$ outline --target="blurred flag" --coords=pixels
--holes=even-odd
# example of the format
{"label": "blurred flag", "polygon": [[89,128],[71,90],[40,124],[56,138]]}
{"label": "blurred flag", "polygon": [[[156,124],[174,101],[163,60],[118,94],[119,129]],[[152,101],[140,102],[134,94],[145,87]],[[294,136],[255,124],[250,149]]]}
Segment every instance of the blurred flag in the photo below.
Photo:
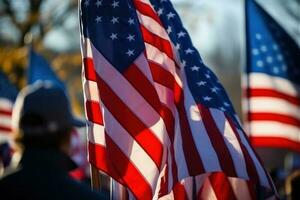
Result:
{"label": "blurred flag", "polygon": [[257,147],[273,147],[286,148],[295,151],[300,152],[300,58],[300,49],[290,36],[284,31],[282,27],[257,4],[252,0],[246,0],[247,53],[247,64],[245,81],[246,91],[245,101],[246,125],[252,144]]}
{"label": "blurred flag", "polygon": [[[32,49],[30,49],[30,56],[28,70],[28,84],[31,84],[37,81],[48,81],[64,90],[66,95],[69,97],[68,92],[63,81],[58,78],[56,74],[46,60]],[[77,179],[81,179],[85,178],[85,171],[87,166],[86,151],[86,147],[85,143],[83,139],[80,135],[75,126],[71,134],[71,151],[70,153],[72,158],[77,164],[80,167],[71,173],[72,177]],[[82,121],[75,119],[79,127],[86,125]]]}
{"label": "blurred flag", "polygon": [[198,52],[193,46],[188,35],[169,0],[129,0],[125,1],[95,0],[82,0],[80,9],[83,65],[83,83],[84,87],[86,116],[88,120],[89,154],[89,159],[92,164],[112,177],[130,190],[129,196],[139,199],[149,199],[161,197],[169,193],[176,184],[187,177],[217,171],[222,171],[229,176],[252,180],[262,186],[270,188],[272,184],[263,167],[257,158],[247,139],[224,89],[212,71],[207,68],[203,63]]}
{"label": "blurred flag", "polygon": [[45,81],[46,80],[51,82],[64,90],[66,93],[67,95],[67,91],[65,86],[63,82],[58,78],[56,74],[53,70],[52,68],[45,59],[45,58],[33,51],[35,50],[31,49],[30,50],[30,54],[28,71],[28,75],[27,80],[28,84],[31,84],[39,80]]}
{"label": "blurred flag", "polygon": [[0,71],[0,141],[9,139],[9,135],[11,132],[11,122],[12,108],[18,92],[15,86],[12,85],[8,79],[5,74]]}

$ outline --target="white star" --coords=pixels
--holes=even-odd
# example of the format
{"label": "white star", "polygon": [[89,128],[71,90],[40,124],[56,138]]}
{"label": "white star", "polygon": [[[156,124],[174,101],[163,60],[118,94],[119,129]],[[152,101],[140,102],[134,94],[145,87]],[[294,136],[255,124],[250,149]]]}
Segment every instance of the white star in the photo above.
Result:
{"label": "white star", "polygon": [[129,57],[134,55],[134,50],[127,49],[129,50],[125,53],[129,56]]}
{"label": "white star", "polygon": [[263,61],[259,60],[256,62],[256,65],[259,67],[263,67],[264,65]]}
{"label": "white star", "polygon": [[209,74],[205,74],[205,76],[208,80],[209,79],[211,78]]}
{"label": "white star", "polygon": [[111,39],[113,40],[118,39],[117,34],[118,33],[112,33],[110,36]]}
{"label": "white star", "polygon": [[133,25],[134,23],[134,19],[131,18],[130,17],[128,21],[129,25]]}
{"label": "white star", "polygon": [[113,24],[118,23],[119,23],[119,17],[112,17],[111,21]]}
{"label": "white star", "polygon": [[264,45],[263,45],[260,47],[261,51],[266,52],[267,51],[267,47]]}
{"label": "white star", "polygon": [[110,5],[114,8],[119,7],[119,1],[115,1]]}
{"label": "white star", "polygon": [[202,100],[206,101],[210,101],[212,98],[208,96],[206,96],[202,98],[204,99]]}
{"label": "white star", "polygon": [[272,63],[273,61],[273,57],[269,56],[266,58],[266,60],[268,63]]}
{"label": "white star", "polygon": [[283,56],[280,54],[277,55],[277,60],[280,61],[282,61],[283,60]]}
{"label": "white star", "polygon": [[254,55],[258,55],[259,54],[259,50],[257,49],[252,49],[252,54]]}
{"label": "white star", "polygon": [[211,87],[211,92],[216,93],[218,92],[219,88],[217,87],[213,87],[212,89]]}
{"label": "white star", "polygon": [[257,37],[255,38],[259,40],[263,38],[262,37],[261,34],[257,33],[256,33],[255,37]]}
{"label": "white star", "polygon": [[184,60],[182,60],[181,66],[184,67],[186,66],[186,61]]}
{"label": "white star", "polygon": [[204,81],[201,81],[197,82],[197,85],[200,86],[205,86],[206,84],[206,82]]}
{"label": "white star", "polygon": [[89,6],[89,0],[85,0],[84,5],[85,7]]}
{"label": "white star", "polygon": [[184,37],[186,34],[185,32],[181,31],[178,33],[177,34],[178,38]]}
{"label": "white star", "polygon": [[278,45],[274,44],[273,47],[274,50],[278,50]]}
{"label": "white star", "polygon": [[273,73],[278,74],[279,72],[279,68],[276,66],[274,66],[273,69]]}
{"label": "white star", "polygon": [[98,7],[103,5],[102,4],[103,0],[96,0],[98,1],[94,4]]}
{"label": "white star", "polygon": [[224,112],[227,110],[223,107],[220,107],[219,109]]}
{"label": "white star", "polygon": [[95,19],[95,20],[97,23],[102,22],[102,17],[101,16],[97,16]]}
{"label": "white star", "polygon": [[199,71],[200,67],[193,65],[195,66],[191,67],[191,70],[194,71]]}
{"label": "white star", "polygon": [[231,105],[227,102],[223,102],[224,106],[229,107]]}
{"label": "white star", "polygon": [[180,43],[176,43],[176,47],[175,45],[176,50],[180,50],[181,47],[179,46],[181,46]]}
{"label": "white star", "polygon": [[163,8],[159,8],[157,12],[158,16],[162,15],[163,13]]}
{"label": "white star", "polygon": [[185,50],[185,53],[187,54],[191,54],[195,51],[189,48]]}
{"label": "white star", "polygon": [[169,19],[174,18],[175,14],[171,12],[170,11],[167,15],[168,20]]}
{"label": "white star", "polygon": [[134,35],[129,34],[127,38],[129,41],[134,41],[136,39],[134,37],[136,36]]}
{"label": "white star", "polygon": [[167,32],[169,35],[172,31],[172,27],[170,26],[168,26],[167,31]]}

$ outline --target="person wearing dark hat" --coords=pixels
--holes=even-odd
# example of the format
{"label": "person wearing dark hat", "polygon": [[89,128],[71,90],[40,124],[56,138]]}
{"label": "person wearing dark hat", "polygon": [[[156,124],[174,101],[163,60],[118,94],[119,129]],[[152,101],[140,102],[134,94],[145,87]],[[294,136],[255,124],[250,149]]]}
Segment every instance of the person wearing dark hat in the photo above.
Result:
{"label": "person wearing dark hat", "polygon": [[15,141],[19,150],[22,154],[18,167],[10,172],[6,172],[4,176],[0,179],[0,199],[6,199],[10,200],[19,199],[25,200],[29,199],[36,200],[40,199],[47,200],[62,200],[64,199],[79,200],[108,199],[102,194],[91,191],[88,187],[74,180],[69,176],[68,172],[77,166],[68,156],[70,144],[71,131],[74,126],[83,125],[78,121],[73,118],[67,98],[63,90],[55,86],[48,82],[37,82],[23,89],[18,96],[13,111],[13,130],[15,133]]}

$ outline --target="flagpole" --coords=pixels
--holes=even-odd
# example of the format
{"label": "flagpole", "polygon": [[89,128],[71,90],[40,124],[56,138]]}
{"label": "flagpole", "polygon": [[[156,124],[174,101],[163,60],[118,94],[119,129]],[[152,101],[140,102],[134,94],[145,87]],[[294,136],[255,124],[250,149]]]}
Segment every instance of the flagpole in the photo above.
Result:
{"label": "flagpole", "polygon": [[101,189],[100,173],[99,172],[97,168],[92,165],[90,165],[91,177],[91,185],[93,190],[96,191],[100,191]]}

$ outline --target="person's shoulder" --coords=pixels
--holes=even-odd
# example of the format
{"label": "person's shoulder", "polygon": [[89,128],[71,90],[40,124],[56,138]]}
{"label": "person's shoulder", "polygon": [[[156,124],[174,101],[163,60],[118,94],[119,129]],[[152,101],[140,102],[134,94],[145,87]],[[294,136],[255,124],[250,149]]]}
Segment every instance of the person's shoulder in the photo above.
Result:
{"label": "person's shoulder", "polygon": [[69,187],[67,188],[69,189],[65,188],[64,192],[68,193],[70,194],[65,194],[70,197],[71,195],[73,200],[78,199],[82,199],[97,200],[102,199],[104,200],[109,199],[109,194],[92,191],[90,187],[89,186],[85,184],[72,179],[73,178],[69,178],[68,177],[67,182],[64,183],[65,187]]}

